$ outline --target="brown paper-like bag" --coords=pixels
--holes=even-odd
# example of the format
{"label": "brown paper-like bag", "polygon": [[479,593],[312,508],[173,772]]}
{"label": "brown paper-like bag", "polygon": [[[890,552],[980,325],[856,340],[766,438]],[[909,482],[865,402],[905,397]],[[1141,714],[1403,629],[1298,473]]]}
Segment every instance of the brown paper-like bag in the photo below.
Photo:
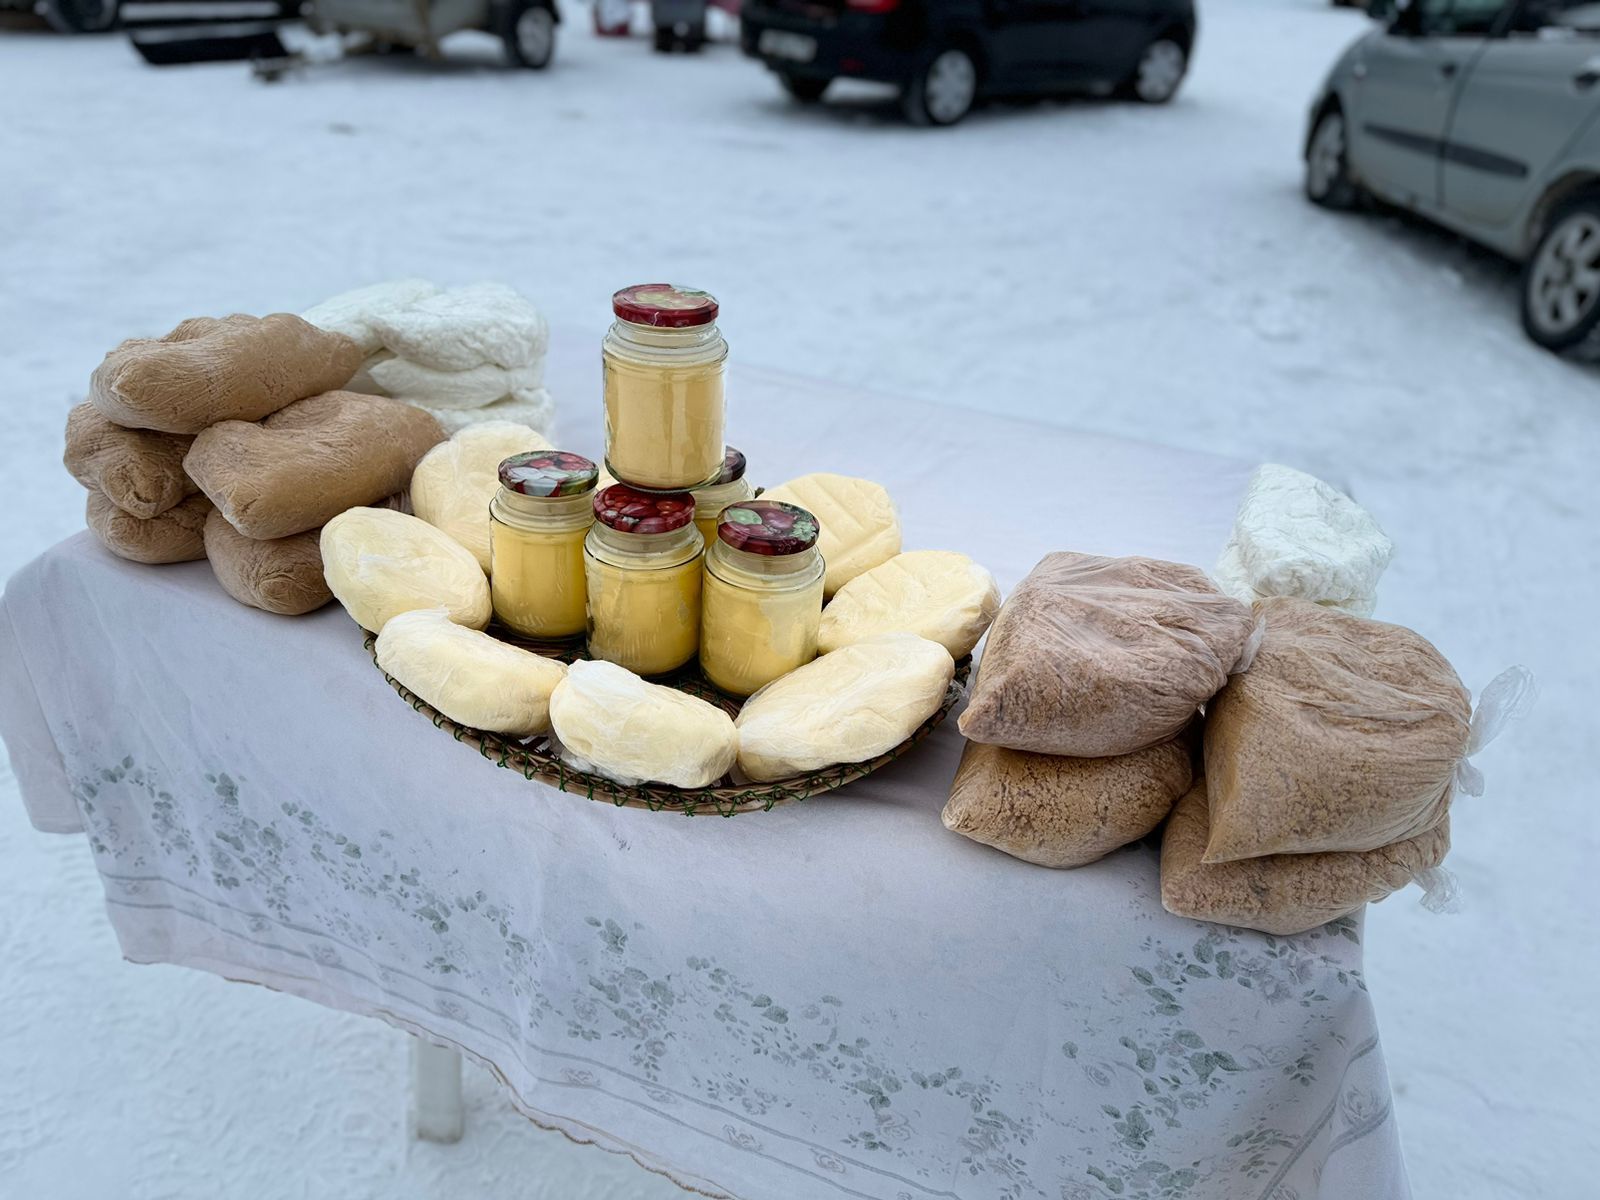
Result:
{"label": "brown paper-like bag", "polygon": [[1269,854],[1368,850],[1406,840],[1439,824],[1449,803],[1455,771],[1470,746],[1471,697],[1448,662],[1430,643],[1409,629],[1354,616],[1300,599],[1270,598],[1255,605],[1266,629],[1250,671],[1235,677],[1208,707],[1204,757],[1210,792],[1211,834],[1206,861],[1220,862]]}
{"label": "brown paper-like bag", "polygon": [[204,524],[205,553],[221,586],[238,602],[276,614],[300,615],[317,609],[332,600],[332,593],[324,579],[319,545],[320,528],[274,540],[257,540],[245,537],[232,527],[219,511],[213,510]]}
{"label": "brown paper-like bag", "polygon": [[1402,842],[1370,851],[1270,855],[1260,858],[1213,864],[1202,861],[1209,833],[1206,780],[1201,780],[1180,800],[1168,821],[1163,840],[1160,868],[1163,906],[1173,914],[1284,935],[1296,934],[1351,913],[1365,903],[1379,901],[1442,862],[1449,849],[1448,815],[1434,828]]}
{"label": "brown paper-like bag", "polygon": [[101,493],[92,490],[88,493],[86,517],[89,527],[112,553],[133,561],[149,564],[167,564],[197,560],[206,557],[203,532],[207,515],[212,509],[212,503],[203,495],[194,495],[150,519],[137,518],[120,509]]}
{"label": "brown paper-like bag", "polygon": [[184,463],[189,474],[240,534],[260,540],[280,538],[318,528],[345,510],[373,503],[405,489],[417,461],[445,435],[433,417],[407,404],[384,397],[336,391],[298,401],[258,423],[227,420],[198,435]]}
{"label": "brown paper-like bag", "polygon": [[63,461],[71,475],[87,488],[102,492],[112,503],[133,517],[150,520],[199,490],[183,471],[182,461],[193,439],[189,436],[125,428],[109,421],[93,404],[86,402],[74,407],[68,414]]}
{"label": "brown paper-like bag", "polygon": [[1026,861],[1053,868],[1082,866],[1143,837],[1155,829],[1190,785],[1192,772],[1189,739],[1181,737],[1124,756],[1091,759],[1036,754],[968,741],[942,817],[948,829]]}
{"label": "brown paper-like bag", "polygon": [[112,351],[92,374],[90,402],[111,422],[132,428],[193,435],[217,422],[227,420],[258,420],[297,400],[344,386],[362,362],[361,350],[350,338],[314,327],[295,315],[281,313],[259,318],[238,313],[223,319],[191,318],[160,339],[129,339]]}
{"label": "brown paper-like bag", "polygon": [[1199,568],[1147,558],[1107,558],[1059,551],[1045,557],[1006,600],[990,630],[971,700],[959,722],[960,731],[971,740],[1041,753],[1093,757],[1123,755],[1177,736],[1235,668],[1254,624],[1247,607],[1219,592]]}

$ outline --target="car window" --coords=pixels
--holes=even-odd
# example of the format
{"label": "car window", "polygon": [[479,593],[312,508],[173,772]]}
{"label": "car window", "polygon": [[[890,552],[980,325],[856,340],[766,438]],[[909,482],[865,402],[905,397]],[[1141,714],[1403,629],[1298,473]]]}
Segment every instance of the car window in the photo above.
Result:
{"label": "car window", "polygon": [[1537,33],[1544,30],[1600,33],[1600,0],[1523,0],[1513,20],[1511,30],[1517,33]]}
{"label": "car window", "polygon": [[1493,32],[1507,6],[1506,0],[1418,0],[1421,31],[1428,36],[1487,36]]}

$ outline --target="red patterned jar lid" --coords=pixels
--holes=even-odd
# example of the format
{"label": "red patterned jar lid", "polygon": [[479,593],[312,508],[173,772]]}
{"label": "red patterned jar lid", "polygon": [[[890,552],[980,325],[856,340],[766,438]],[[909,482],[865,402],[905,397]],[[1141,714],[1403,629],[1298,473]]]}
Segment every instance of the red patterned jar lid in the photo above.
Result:
{"label": "red patterned jar lid", "polygon": [[654,534],[670,532],[683,528],[693,522],[694,500],[688,492],[664,493],[644,492],[623,484],[614,484],[598,492],[594,497],[593,510],[598,522],[618,531],[641,534]]}
{"label": "red patterned jar lid", "polygon": [[720,309],[717,300],[707,292],[665,283],[632,285],[613,294],[613,311],[618,318],[635,324],[667,328],[685,328],[708,324],[716,320]]}
{"label": "red patterned jar lid", "polygon": [[730,547],[751,553],[769,556],[784,556],[802,552],[815,546],[819,533],[817,519],[808,511],[798,506],[782,502],[757,499],[726,506],[719,515],[718,538]]}
{"label": "red patterned jar lid", "polygon": [[569,496],[584,493],[595,487],[598,479],[598,468],[594,462],[578,454],[556,450],[540,450],[517,454],[503,460],[498,469],[499,482],[507,490],[530,496],[547,497]]}
{"label": "red patterned jar lid", "polygon": [[717,478],[703,486],[707,487],[723,485],[737,481],[744,477],[747,467],[746,458],[742,452],[732,447],[727,447],[722,468]]}

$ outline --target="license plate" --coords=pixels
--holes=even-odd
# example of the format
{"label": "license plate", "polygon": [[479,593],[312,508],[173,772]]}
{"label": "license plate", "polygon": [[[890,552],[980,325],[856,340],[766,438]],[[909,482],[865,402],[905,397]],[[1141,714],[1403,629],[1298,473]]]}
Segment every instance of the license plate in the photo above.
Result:
{"label": "license plate", "polygon": [[814,59],[817,47],[816,39],[811,36],[776,30],[766,30],[761,33],[758,40],[758,52],[765,56],[798,62],[809,62]]}

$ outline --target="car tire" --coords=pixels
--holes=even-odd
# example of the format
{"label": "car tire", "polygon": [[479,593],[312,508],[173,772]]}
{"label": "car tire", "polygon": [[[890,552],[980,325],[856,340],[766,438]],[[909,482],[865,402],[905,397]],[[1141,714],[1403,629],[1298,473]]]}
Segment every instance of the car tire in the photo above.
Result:
{"label": "car tire", "polygon": [[919,126],[948,126],[956,124],[968,114],[976,101],[979,76],[977,64],[970,52],[961,47],[949,46],[932,53],[902,90],[901,108],[909,122]]}
{"label": "car tire", "polygon": [[692,53],[701,51],[708,40],[706,26],[702,23],[691,27],[681,40],[685,51]]}
{"label": "car tire", "polygon": [[512,0],[503,7],[500,34],[505,46],[507,57],[512,65],[541,71],[549,65],[555,49],[555,16],[552,10],[536,0]]}
{"label": "car tire", "polygon": [[104,32],[116,26],[119,16],[120,0],[44,0],[39,11],[51,28],[63,34],[79,34]]}
{"label": "car tire", "polygon": [[1345,210],[1355,207],[1360,198],[1360,190],[1349,173],[1345,115],[1338,106],[1326,110],[1318,119],[1308,140],[1305,156],[1304,192],[1314,204],[1328,209]]}
{"label": "car tire", "polygon": [[1522,321],[1525,332],[1537,344],[1553,352],[1586,361],[1600,361],[1600,196],[1590,195],[1569,203],[1553,214],[1524,268],[1522,287]]}
{"label": "car tire", "polygon": [[1152,40],[1143,50],[1133,72],[1124,85],[1124,93],[1146,104],[1164,104],[1170,102],[1177,93],[1186,75],[1188,63],[1188,51],[1180,41],[1167,33]]}
{"label": "car tire", "polygon": [[819,103],[831,83],[832,79],[792,75],[787,73],[779,73],[779,79],[784,89],[794,101],[804,104]]}
{"label": "car tire", "polygon": [[653,50],[658,53],[671,53],[675,43],[675,37],[671,27],[657,26],[653,32]]}

